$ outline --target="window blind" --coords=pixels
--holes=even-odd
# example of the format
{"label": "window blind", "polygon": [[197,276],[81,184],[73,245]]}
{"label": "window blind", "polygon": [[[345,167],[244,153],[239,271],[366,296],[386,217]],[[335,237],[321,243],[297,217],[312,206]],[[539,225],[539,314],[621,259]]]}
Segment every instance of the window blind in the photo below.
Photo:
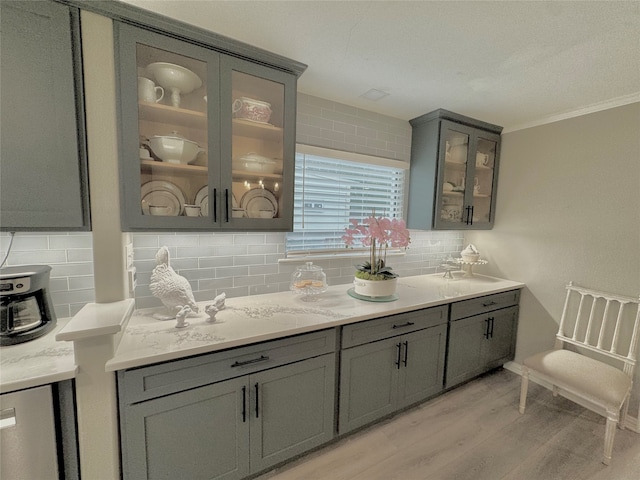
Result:
{"label": "window blind", "polygon": [[[401,162],[392,160],[386,161],[392,166],[384,165],[384,159],[342,152],[352,160],[339,159],[341,152],[330,150],[314,149],[317,153],[305,153],[299,148],[296,156],[295,169],[294,218],[294,231],[287,234],[286,247],[288,256],[306,253],[326,253],[338,250],[344,253],[345,245],[341,237],[352,218],[360,221],[372,215],[399,218],[403,217],[405,170],[408,166]],[[372,159],[373,163],[368,163],[366,159]]]}

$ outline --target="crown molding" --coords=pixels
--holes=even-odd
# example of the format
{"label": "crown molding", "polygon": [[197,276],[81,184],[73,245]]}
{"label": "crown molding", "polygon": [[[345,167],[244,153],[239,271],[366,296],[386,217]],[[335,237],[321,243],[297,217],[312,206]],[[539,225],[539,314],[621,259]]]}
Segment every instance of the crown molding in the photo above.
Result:
{"label": "crown molding", "polygon": [[533,121],[505,128],[502,133],[507,133],[548,124],[593,113],[634,103],[640,102],[640,92],[636,92],[631,94],[615,98],[583,107],[575,110],[560,113],[541,118]]}

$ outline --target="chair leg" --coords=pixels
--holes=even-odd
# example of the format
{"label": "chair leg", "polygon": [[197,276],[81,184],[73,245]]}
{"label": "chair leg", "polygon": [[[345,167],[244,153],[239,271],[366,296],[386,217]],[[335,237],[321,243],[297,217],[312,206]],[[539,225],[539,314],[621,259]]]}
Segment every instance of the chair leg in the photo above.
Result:
{"label": "chair leg", "polygon": [[609,411],[608,410],[607,415],[605,431],[604,454],[602,463],[609,465],[611,460],[614,438],[618,422],[618,413]]}
{"label": "chair leg", "polygon": [[630,391],[629,393],[626,397],[622,407],[621,412],[620,420],[618,423],[618,427],[622,430],[626,429],[625,428],[626,421],[627,417],[629,404],[630,400]]}
{"label": "chair leg", "polygon": [[527,367],[523,366],[522,371],[521,388],[520,399],[519,410],[520,414],[524,414],[525,411],[527,394],[528,389],[529,371]]}

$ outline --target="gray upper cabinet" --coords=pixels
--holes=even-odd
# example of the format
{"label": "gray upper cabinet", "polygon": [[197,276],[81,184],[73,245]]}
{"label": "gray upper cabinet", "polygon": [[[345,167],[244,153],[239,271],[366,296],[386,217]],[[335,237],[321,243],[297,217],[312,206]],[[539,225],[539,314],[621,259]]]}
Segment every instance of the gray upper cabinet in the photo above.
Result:
{"label": "gray upper cabinet", "polygon": [[182,39],[116,21],[117,56],[121,129],[122,217],[123,229],[128,231],[143,230],[291,230],[293,218],[292,202],[295,147],[296,74],[256,63]]}
{"label": "gray upper cabinet", "polygon": [[86,230],[90,229],[86,167],[86,156],[78,13],[76,9],[58,3],[38,1],[3,1],[0,4],[2,54],[0,58],[1,84],[0,90],[1,136],[0,150],[1,166],[0,185],[1,229],[7,231],[40,230]]}
{"label": "gray upper cabinet", "polygon": [[494,221],[499,161],[501,127],[440,109],[409,121],[413,128],[412,143],[408,219],[408,227],[418,229],[454,230],[471,229],[491,229]]}

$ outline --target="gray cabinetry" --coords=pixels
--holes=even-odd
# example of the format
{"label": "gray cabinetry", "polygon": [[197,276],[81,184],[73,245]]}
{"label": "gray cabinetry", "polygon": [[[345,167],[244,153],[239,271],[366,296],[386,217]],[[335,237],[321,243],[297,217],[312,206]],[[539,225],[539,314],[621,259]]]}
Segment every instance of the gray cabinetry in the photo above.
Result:
{"label": "gray cabinetry", "polygon": [[500,146],[500,133],[503,128],[441,109],[411,120],[412,133],[411,171],[409,197],[408,222],[409,228],[446,230],[457,229],[491,229],[494,222]]}
{"label": "gray cabinetry", "polygon": [[79,23],[77,10],[61,4],[45,1],[3,1],[0,5],[2,55],[1,62],[0,124],[2,141],[0,149],[1,167],[0,183],[1,229],[10,231],[33,230],[89,230],[89,220],[81,72],[82,67],[79,44]]}
{"label": "gray cabinetry", "polygon": [[335,330],[328,330],[149,367],[118,372],[120,403],[123,477],[133,479],[151,478],[238,479],[265,469],[330,440],[333,436],[334,420],[335,358]]}
{"label": "gray cabinetry", "polygon": [[[116,21],[118,80],[121,125],[122,223],[124,230],[292,230],[293,171],[295,152],[296,73],[247,60],[184,38],[180,39]],[[182,79],[175,87],[174,75]]]}
{"label": "gray cabinetry", "polygon": [[428,398],[442,390],[446,341],[446,307],[437,307],[349,325],[343,328],[340,375],[339,430],[341,434],[362,426],[402,408]]}
{"label": "gray cabinetry", "polygon": [[517,329],[519,290],[455,303],[451,307],[451,318],[448,343],[447,366],[445,387],[449,388],[499,366],[513,359]]}

